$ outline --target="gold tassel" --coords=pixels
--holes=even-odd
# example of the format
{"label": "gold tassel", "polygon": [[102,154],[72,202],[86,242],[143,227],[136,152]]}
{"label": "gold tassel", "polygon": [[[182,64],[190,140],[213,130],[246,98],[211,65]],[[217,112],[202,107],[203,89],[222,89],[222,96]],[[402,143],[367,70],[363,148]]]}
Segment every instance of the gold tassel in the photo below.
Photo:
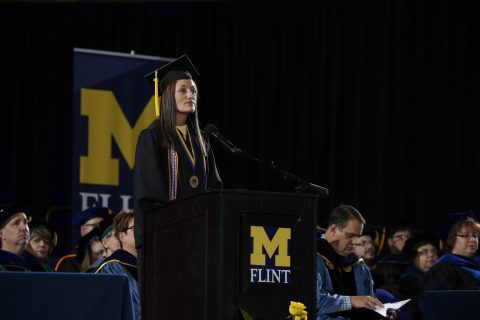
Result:
{"label": "gold tassel", "polygon": [[58,237],[56,232],[53,232],[52,241],[51,246],[54,247],[57,245],[58,241]]}
{"label": "gold tassel", "polygon": [[377,256],[380,256],[382,252],[384,245],[386,234],[386,227],[384,227],[382,231],[382,235],[380,241],[379,247],[377,252]]}
{"label": "gold tassel", "polygon": [[374,236],[373,242],[375,247],[379,247],[380,242],[380,238],[379,233],[376,229],[374,232],[375,234],[375,238]]}
{"label": "gold tassel", "polygon": [[155,74],[155,79],[154,77],[155,86],[155,111],[157,119],[159,116],[160,118],[160,108],[159,104],[158,87],[158,75],[157,77],[158,72],[156,69]]}

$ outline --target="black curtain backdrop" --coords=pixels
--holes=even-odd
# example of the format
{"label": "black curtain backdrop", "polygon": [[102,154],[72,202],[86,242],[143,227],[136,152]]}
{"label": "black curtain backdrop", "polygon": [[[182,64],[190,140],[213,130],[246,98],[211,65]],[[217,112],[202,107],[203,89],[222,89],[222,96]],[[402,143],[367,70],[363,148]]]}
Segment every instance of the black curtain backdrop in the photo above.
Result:
{"label": "black curtain backdrop", "polygon": [[[21,199],[32,205],[34,215],[43,216],[53,206],[70,206],[72,166],[72,67],[73,47],[171,57],[188,53],[200,72],[199,86],[201,98],[199,107],[202,124],[215,123],[223,134],[247,152],[263,160],[273,160],[278,167],[330,190],[330,197],[320,199],[319,220],[324,221],[332,208],[340,203],[352,204],[362,212],[369,225],[388,225],[400,219],[408,220],[414,229],[433,229],[447,213],[473,209],[477,214],[480,206],[479,153],[479,11],[474,1],[335,1],[304,3],[179,2],[175,3],[86,3],[0,4],[1,147],[1,166],[0,203]],[[254,161],[230,154],[213,142],[219,169],[226,188],[293,192],[293,185]]]}

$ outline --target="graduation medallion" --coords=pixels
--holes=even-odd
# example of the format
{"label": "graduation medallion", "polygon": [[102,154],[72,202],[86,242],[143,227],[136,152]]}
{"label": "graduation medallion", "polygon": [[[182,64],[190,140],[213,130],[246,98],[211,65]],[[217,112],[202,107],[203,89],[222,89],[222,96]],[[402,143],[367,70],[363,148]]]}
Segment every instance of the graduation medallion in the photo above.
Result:
{"label": "graduation medallion", "polygon": [[197,176],[195,175],[194,175],[190,177],[189,182],[191,187],[193,188],[197,188],[199,184],[199,180]]}

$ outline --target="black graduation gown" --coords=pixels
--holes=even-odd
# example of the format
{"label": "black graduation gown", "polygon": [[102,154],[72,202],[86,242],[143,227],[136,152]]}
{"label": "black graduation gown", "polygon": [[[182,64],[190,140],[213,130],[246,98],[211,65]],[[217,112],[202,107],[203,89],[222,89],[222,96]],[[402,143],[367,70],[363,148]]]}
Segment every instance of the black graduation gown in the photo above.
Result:
{"label": "black graduation gown", "polygon": [[[455,263],[455,259],[461,262],[462,258],[448,253],[441,257],[437,262],[429,271],[422,280],[419,285],[420,293],[432,290],[478,290],[479,285],[471,273],[465,270],[459,263]],[[480,265],[476,265],[472,263],[471,265],[477,269],[471,272],[477,272],[480,276]],[[450,256],[454,258],[447,262],[443,258]],[[463,258],[465,260],[469,258]]]}
{"label": "black graduation gown", "polygon": [[[157,118],[145,129],[140,134],[137,142],[135,159],[134,176],[134,204],[135,226],[135,239],[137,248],[142,248],[143,218],[144,213],[153,209],[164,206],[169,200],[169,179],[168,148],[162,146],[161,139],[161,133],[160,122]],[[195,169],[193,170],[187,153],[181,146],[176,150],[178,155],[178,182],[176,199],[184,198],[204,190],[222,187],[222,183],[217,170],[212,149],[207,145],[207,151],[206,168],[205,168],[202,154],[198,140],[190,126],[189,128],[196,161]],[[194,173],[199,179],[199,186],[195,188],[190,187],[189,179]]]}

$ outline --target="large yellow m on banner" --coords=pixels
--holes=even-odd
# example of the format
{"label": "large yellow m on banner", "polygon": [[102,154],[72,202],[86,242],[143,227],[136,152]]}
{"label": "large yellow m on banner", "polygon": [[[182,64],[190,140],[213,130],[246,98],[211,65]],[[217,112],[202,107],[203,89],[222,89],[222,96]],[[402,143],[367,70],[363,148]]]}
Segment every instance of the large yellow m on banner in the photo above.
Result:
{"label": "large yellow m on banner", "polygon": [[148,126],[155,119],[153,97],[149,101],[143,110],[135,125],[131,127],[112,91],[88,89],[81,89],[81,115],[88,117],[88,156],[80,156],[80,171],[79,178],[81,184],[94,184],[115,186],[119,186],[119,159],[112,158],[112,136],[130,169],[133,169],[134,163],[136,141],[142,129]]}

